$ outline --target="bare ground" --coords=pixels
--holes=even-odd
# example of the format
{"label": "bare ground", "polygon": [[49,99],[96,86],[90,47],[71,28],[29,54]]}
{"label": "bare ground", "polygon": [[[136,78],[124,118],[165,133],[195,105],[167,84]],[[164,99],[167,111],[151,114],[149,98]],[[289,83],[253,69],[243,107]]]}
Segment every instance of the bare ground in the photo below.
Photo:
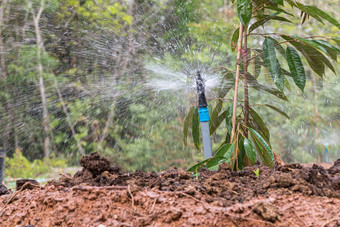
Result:
{"label": "bare ground", "polygon": [[[32,183],[20,182],[16,195],[7,191],[4,187],[0,187],[0,224],[0,226],[111,226],[340,226],[340,160],[336,161],[333,166],[327,169],[318,165],[307,167],[297,164],[276,165],[272,170],[259,164],[237,172],[232,171],[226,164],[217,171],[202,170],[199,177],[194,177],[189,173],[181,169],[172,168],[162,172],[144,173],[140,171],[133,173],[122,173],[118,168],[110,166],[108,161],[95,153],[82,158],[81,163],[83,169],[74,175],[64,175],[58,180],[51,181],[43,187]],[[259,167],[261,176],[256,176],[254,172]]]}

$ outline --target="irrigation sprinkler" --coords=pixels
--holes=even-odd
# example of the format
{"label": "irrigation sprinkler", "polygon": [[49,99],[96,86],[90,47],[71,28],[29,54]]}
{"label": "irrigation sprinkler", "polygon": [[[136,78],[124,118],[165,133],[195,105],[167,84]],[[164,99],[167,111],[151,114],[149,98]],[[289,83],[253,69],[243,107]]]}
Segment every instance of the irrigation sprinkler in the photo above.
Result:
{"label": "irrigation sprinkler", "polygon": [[204,158],[207,159],[212,157],[212,152],[210,136],[209,125],[209,111],[207,108],[207,103],[205,95],[205,86],[203,78],[201,76],[200,71],[197,71],[197,76],[196,80],[198,97],[198,104],[199,110],[198,110],[200,121],[202,134],[204,153]]}

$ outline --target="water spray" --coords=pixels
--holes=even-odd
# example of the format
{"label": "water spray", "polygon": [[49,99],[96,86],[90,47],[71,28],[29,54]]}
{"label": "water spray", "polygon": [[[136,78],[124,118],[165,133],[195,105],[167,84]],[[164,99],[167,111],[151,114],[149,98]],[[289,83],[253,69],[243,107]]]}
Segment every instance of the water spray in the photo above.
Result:
{"label": "water spray", "polygon": [[200,71],[197,71],[197,76],[196,80],[198,97],[198,104],[199,110],[198,110],[200,121],[202,133],[203,145],[204,151],[204,155],[205,159],[208,159],[212,157],[212,152],[210,136],[209,123],[209,111],[207,108],[207,103],[205,95],[205,85],[202,77],[201,76]]}

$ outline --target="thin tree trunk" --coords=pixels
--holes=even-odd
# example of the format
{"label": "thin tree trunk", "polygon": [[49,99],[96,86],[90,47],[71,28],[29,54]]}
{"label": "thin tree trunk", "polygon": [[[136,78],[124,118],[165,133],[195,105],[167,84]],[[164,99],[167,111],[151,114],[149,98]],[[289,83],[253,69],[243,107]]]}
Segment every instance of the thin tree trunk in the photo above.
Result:
{"label": "thin tree trunk", "polygon": [[242,23],[240,23],[239,34],[237,48],[237,65],[236,70],[235,89],[234,96],[233,109],[232,126],[232,130],[230,139],[230,143],[234,142],[233,141],[234,136],[236,128],[236,115],[238,96],[238,88],[240,71],[241,59],[242,42],[243,34],[243,27]]}
{"label": "thin tree trunk", "polygon": [[[1,75],[1,79],[5,81],[4,82],[3,90],[6,94],[8,92],[7,79],[7,75],[6,54],[6,50],[5,43],[3,39],[3,34],[4,16],[8,1],[7,0],[3,0],[1,3],[0,14],[0,49]],[[8,151],[9,147],[10,133],[10,120],[11,116],[10,105],[9,101],[6,97],[5,100],[4,107],[6,112],[7,118],[5,121],[5,125],[4,130],[2,137],[2,144],[4,151]]]}
{"label": "thin tree trunk", "polygon": [[248,26],[246,25],[244,29],[244,42],[243,47],[244,51],[243,60],[244,67],[243,71],[244,85],[244,94],[245,98],[244,109],[244,123],[246,127],[244,132],[246,137],[248,138],[248,128],[247,130],[249,115],[249,99],[248,90],[247,71],[248,67],[247,56],[248,52],[247,51],[247,32]]}
{"label": "thin tree trunk", "polygon": [[[34,24],[36,37],[37,49],[37,55],[38,65],[37,70],[38,68],[39,84],[41,97],[43,112],[43,126],[45,134],[44,137],[44,156],[47,161],[50,155],[50,130],[49,117],[47,105],[45,88],[43,75],[44,69],[43,71],[43,66],[41,60],[41,51],[44,50],[44,46],[42,41],[42,37],[41,37],[39,24],[42,13],[44,9],[45,0],[41,0],[40,5],[40,7],[36,16],[32,7],[31,9],[31,10],[33,17]],[[31,8],[32,6],[32,2],[30,0]]]}
{"label": "thin tree trunk", "polygon": [[[314,102],[315,112],[315,140],[316,142],[319,136],[318,124],[319,120],[318,103],[317,98],[318,100],[318,94],[315,75],[316,74],[312,73],[312,77],[314,93]],[[317,159],[318,163],[321,163],[321,155],[318,151],[318,155]]]}
{"label": "thin tree trunk", "polygon": [[58,84],[56,77],[55,80],[55,85],[59,99],[60,103],[61,102],[63,110],[66,116],[67,123],[68,123],[71,130],[72,135],[76,142],[78,149],[81,154],[81,155],[85,155],[85,153],[81,145],[79,138],[77,138],[75,130],[73,126],[68,112],[67,109],[66,105],[64,101],[60,90]]}
{"label": "thin tree trunk", "polygon": [[[244,108],[244,123],[246,127],[245,126],[244,133],[246,138],[248,138],[248,129],[249,111],[249,103],[248,84],[247,76],[248,64],[247,57],[248,53],[247,46],[248,25],[247,24],[244,28],[244,34],[243,47],[244,51],[243,56],[243,62],[244,66],[243,70],[244,86],[244,95],[245,99]],[[247,165],[251,165],[251,162],[247,155],[245,155],[247,161]]]}
{"label": "thin tree trunk", "polygon": [[[128,44],[127,49],[122,55],[119,60],[119,64],[116,65],[120,66],[120,71],[119,68],[116,72],[117,77],[119,77],[119,78],[125,74],[131,56],[134,51],[134,46],[132,41],[131,32],[128,32]],[[114,103],[112,103],[103,131],[97,145],[97,148],[100,152],[102,149],[102,144],[103,142],[106,138],[108,134],[109,127],[110,127],[113,121],[114,111]],[[129,5],[127,13],[131,15],[133,12],[135,1],[133,0],[129,0],[128,5]],[[128,29],[129,29],[134,25],[130,25]]]}

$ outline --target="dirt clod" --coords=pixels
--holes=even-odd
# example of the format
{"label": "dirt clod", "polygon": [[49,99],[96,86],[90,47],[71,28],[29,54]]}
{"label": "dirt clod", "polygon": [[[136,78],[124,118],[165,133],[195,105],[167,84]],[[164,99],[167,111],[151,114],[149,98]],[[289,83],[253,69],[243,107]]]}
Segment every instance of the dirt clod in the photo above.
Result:
{"label": "dirt clod", "polygon": [[261,202],[257,204],[256,204],[253,209],[254,212],[259,215],[265,220],[269,221],[274,222],[279,218],[279,214],[277,210],[273,205],[266,203]]}
{"label": "dirt clod", "polygon": [[7,188],[4,184],[0,183],[0,197],[1,195],[10,194],[11,192],[11,191],[7,189]]}
{"label": "dirt clod", "polygon": [[32,179],[20,179],[16,181],[16,189],[17,191],[21,189],[25,184],[29,182],[31,184],[27,184],[25,188],[26,189],[32,190],[34,187],[31,185],[39,185],[39,184],[36,180]]}

